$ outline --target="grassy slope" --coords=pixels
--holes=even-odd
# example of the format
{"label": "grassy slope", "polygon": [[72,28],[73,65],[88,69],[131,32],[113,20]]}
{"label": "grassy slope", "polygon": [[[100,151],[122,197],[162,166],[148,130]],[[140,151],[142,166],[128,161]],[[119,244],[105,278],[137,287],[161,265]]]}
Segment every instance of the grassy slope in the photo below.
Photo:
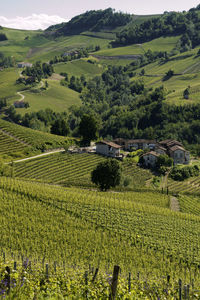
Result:
{"label": "grassy slope", "polygon": [[101,50],[95,53],[95,54],[104,56],[108,56],[127,55],[137,55],[142,54],[149,49],[153,51],[171,51],[175,46],[179,38],[180,37],[170,37],[164,38],[162,37],[143,44],[138,44],[122,47],[115,48],[103,50]]}
{"label": "grassy slope", "polygon": [[[144,68],[145,72],[145,76],[141,77],[136,76],[133,80],[138,79],[143,79],[147,86],[153,87],[157,87],[163,85],[167,89],[168,93],[166,98],[168,103],[180,105],[184,104],[193,103],[199,102],[200,98],[200,86],[199,81],[200,77],[199,73],[200,69],[200,58],[196,54],[199,48],[196,48],[192,50],[172,57],[167,63],[162,63],[156,62],[148,65],[136,71],[138,75],[143,68]],[[177,74],[168,80],[163,82],[163,77],[170,68]],[[191,94],[189,100],[183,100],[183,92],[189,85],[191,88]]]}
{"label": "grassy slope", "polygon": [[17,91],[19,91],[23,89],[25,87],[22,85],[16,85],[15,83],[17,78],[19,78],[19,74],[17,69],[13,68],[9,68],[2,71],[0,71],[0,97],[14,97]]}
{"label": "grassy slope", "polygon": [[[91,45],[99,45],[103,48],[107,47],[107,46],[111,39],[100,38],[81,35],[77,36],[61,37],[55,40],[51,40],[44,37],[40,31],[17,30],[4,28],[0,32],[4,33],[8,36],[8,41],[0,42],[1,50],[5,55],[14,56],[16,61],[24,60],[34,62],[38,60],[47,61],[56,55],[60,55],[62,53],[66,51],[83,47],[87,47]],[[28,40],[24,40],[26,36],[30,36]]]}
{"label": "grassy slope", "polygon": [[[1,33],[5,33],[8,38],[8,40],[6,41],[0,42],[1,53],[2,52],[7,56],[14,56],[17,62],[25,59],[29,51],[30,47],[32,47],[37,41],[37,45],[38,44],[42,43],[43,39],[37,35],[42,33],[39,31],[20,30],[4,28],[4,29],[0,30]],[[25,36],[26,37],[29,36],[29,40],[25,40]]]}
{"label": "grassy slope", "polygon": [[70,106],[75,105],[80,105],[81,101],[79,97],[79,93],[76,92],[66,87],[61,86],[59,81],[53,80],[48,80],[49,86],[47,90],[46,91],[42,91],[38,93],[34,93],[29,91],[27,92],[22,92],[25,96],[25,101],[28,101],[30,106],[28,109],[22,108],[17,109],[17,112],[21,114],[25,114],[26,112],[30,112],[37,111],[43,109],[50,108],[56,112],[60,112],[67,111]]}
{"label": "grassy slope", "polygon": [[77,60],[65,63],[60,63],[55,65],[54,68],[55,72],[59,74],[61,72],[67,72],[70,76],[74,75],[75,76],[85,75],[87,77],[93,77],[93,76],[101,74],[103,72],[103,68],[98,62],[94,64],[87,62],[87,59],[79,59],[81,60]]}

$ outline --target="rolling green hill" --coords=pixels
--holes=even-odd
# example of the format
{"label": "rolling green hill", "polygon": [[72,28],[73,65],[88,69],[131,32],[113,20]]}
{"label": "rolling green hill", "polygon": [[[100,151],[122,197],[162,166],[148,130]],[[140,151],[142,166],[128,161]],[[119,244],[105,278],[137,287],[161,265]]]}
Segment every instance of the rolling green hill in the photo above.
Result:
{"label": "rolling green hill", "polygon": [[[162,85],[166,88],[167,92],[166,99],[168,103],[173,104],[179,105],[188,104],[193,103],[191,104],[199,103],[200,90],[199,79],[200,63],[200,59],[197,54],[199,48],[194,49],[174,56],[169,59],[165,62],[158,61],[150,64],[137,70],[137,74],[139,74],[143,68],[145,71],[145,75],[137,77],[135,78],[144,80],[145,84],[150,87],[157,87]],[[191,93],[188,101],[183,98],[183,92],[189,85],[191,88]],[[174,70],[175,75],[171,78],[169,80],[163,81],[163,79],[168,70]]]}
{"label": "rolling green hill", "polygon": [[[79,93],[76,92],[66,87],[61,86],[59,81],[57,80],[50,80],[49,78],[48,82],[49,86],[47,90],[34,89],[31,91],[26,91],[21,93],[25,96],[25,101],[29,101],[28,102],[30,106],[29,108],[19,108],[18,107],[17,112],[23,115],[26,113],[42,110],[49,108],[56,112],[60,112],[67,111],[70,106],[75,105],[79,106],[81,103],[81,101],[79,97]],[[19,96],[15,96],[15,100],[19,99]]]}
{"label": "rolling green hill", "polygon": [[[55,72],[59,74],[59,73],[64,72],[68,73],[69,76],[79,76],[83,75],[86,77],[93,77],[99,75],[103,72],[103,68],[101,64],[99,64],[97,58],[96,60],[91,57],[87,58],[81,59],[80,60],[76,60],[69,62],[56,64],[54,68]],[[87,60],[92,61],[95,63],[88,62],[89,61]]]}

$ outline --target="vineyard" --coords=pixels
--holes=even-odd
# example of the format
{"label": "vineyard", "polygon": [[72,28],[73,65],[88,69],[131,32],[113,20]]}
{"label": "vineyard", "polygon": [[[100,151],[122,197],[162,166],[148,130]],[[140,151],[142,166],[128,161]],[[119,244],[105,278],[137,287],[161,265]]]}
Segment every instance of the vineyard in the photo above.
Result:
{"label": "vineyard", "polygon": [[[8,122],[1,119],[0,120],[0,147],[1,149],[5,149],[5,153],[7,153],[6,149],[6,145],[12,149],[13,151],[16,148],[17,151],[22,150],[23,144],[29,145],[30,146],[34,149],[38,149],[42,150],[65,146],[71,143],[70,139],[64,138],[64,137],[38,131]],[[5,136],[6,135],[7,140],[8,139],[9,139],[8,143],[4,142]],[[16,144],[16,140],[18,140],[18,144]],[[5,148],[2,147],[5,145]],[[4,132],[5,134],[3,134],[3,130]],[[15,146],[14,144],[15,141]]]}
{"label": "vineyard", "polygon": [[[199,263],[199,253],[200,249],[198,237],[200,233],[200,217],[182,213],[174,213],[170,211],[168,196],[155,191],[149,192],[125,192],[127,193],[89,191],[76,188],[65,188],[15,179],[1,178],[0,182],[1,216],[1,248],[6,252],[10,252],[18,258],[19,254],[37,259],[45,258],[50,262],[55,261],[65,261],[71,264],[89,265],[88,264],[105,266],[112,265],[117,262],[126,270],[140,270],[144,268],[145,272],[166,272],[166,268],[171,268],[171,264],[177,264],[177,267],[183,263],[192,264]],[[167,260],[169,265],[165,265],[163,261]]]}
{"label": "vineyard", "polygon": [[168,186],[170,191],[177,193],[184,193],[195,194],[199,195],[200,191],[200,176],[196,176],[198,177],[193,177],[183,181],[174,181],[170,179],[168,182]]}
{"label": "vineyard", "polygon": [[[107,159],[99,155],[93,154],[84,153],[80,154],[58,153],[53,155],[39,158],[32,160],[16,163],[14,165],[14,175],[18,177],[45,182],[53,184],[71,185],[80,186],[91,186],[92,184],[90,178],[91,171],[96,167],[98,163],[103,161]],[[123,165],[123,173],[126,178],[126,176],[132,181],[130,185],[136,187],[141,186],[145,187],[145,182],[152,177],[151,173],[148,171],[140,168],[134,163],[130,163],[125,161],[122,165]]]}
{"label": "vineyard", "polygon": [[25,178],[34,179],[38,181],[46,182],[56,184],[63,184],[82,185],[89,184],[91,171],[96,167],[98,163],[104,160],[104,158],[98,155],[90,154],[85,153],[81,154],[57,153],[57,154],[39,158],[33,160],[21,162],[14,165],[14,173],[16,177],[21,177]]}
{"label": "vineyard", "polygon": [[18,139],[15,138],[11,136],[5,132],[1,130],[0,131],[0,152],[1,154],[8,153],[19,152],[27,149],[29,146]]}
{"label": "vineyard", "polygon": [[[56,265],[60,272],[53,279],[45,283],[54,291],[52,286],[54,281],[56,292],[64,290],[69,293],[82,293],[85,288],[85,283],[80,280],[81,287],[79,291],[73,289],[71,285],[77,286],[77,277],[90,267],[94,268],[98,267],[104,275],[111,274],[114,264],[119,264],[123,272],[119,295],[128,292],[125,278],[131,273],[134,280],[139,276],[136,286],[132,292],[147,293],[153,292],[158,294],[164,291],[158,287],[163,286],[163,282],[169,275],[172,280],[174,296],[177,292],[177,283],[179,278],[197,289],[199,283],[200,273],[198,266],[200,262],[200,247],[199,243],[200,225],[200,217],[189,214],[169,211],[169,197],[157,191],[119,192],[102,192],[73,188],[65,188],[53,185],[16,179],[0,177],[0,199],[1,255],[0,260],[10,263],[15,261],[19,264],[26,258],[41,271],[36,275],[41,277],[47,262],[50,270],[53,274]],[[109,292],[109,285],[105,278],[99,281],[98,287],[91,286],[91,293],[101,293],[106,298]],[[73,267],[74,275],[68,276],[69,285],[61,287],[58,278],[64,278]],[[27,292],[34,293],[35,281],[32,270],[28,283]],[[139,278],[148,284],[148,288],[143,290],[144,285],[139,283]]]}

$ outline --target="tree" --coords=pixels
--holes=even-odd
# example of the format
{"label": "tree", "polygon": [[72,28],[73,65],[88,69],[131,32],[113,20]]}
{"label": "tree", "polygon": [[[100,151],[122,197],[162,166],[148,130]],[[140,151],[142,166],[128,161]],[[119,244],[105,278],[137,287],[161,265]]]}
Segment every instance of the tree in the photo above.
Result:
{"label": "tree", "polygon": [[183,93],[184,100],[185,99],[189,99],[190,91],[190,86],[187,86],[189,87],[185,89]]}
{"label": "tree", "polygon": [[79,125],[79,134],[81,135],[82,139],[82,141],[86,144],[90,143],[91,140],[96,140],[98,136],[99,125],[97,120],[96,120],[95,116],[91,115],[86,115],[85,113],[81,119],[81,121]]}
{"label": "tree", "polygon": [[112,187],[119,185],[121,178],[121,167],[119,162],[115,159],[109,159],[105,161],[98,164],[96,168],[96,169],[93,170],[91,174],[91,178],[92,182],[98,186],[99,186],[100,190],[105,191]]}
{"label": "tree", "polygon": [[69,127],[67,121],[63,119],[58,119],[52,124],[51,129],[51,133],[54,134],[65,136],[67,136],[69,133]]}

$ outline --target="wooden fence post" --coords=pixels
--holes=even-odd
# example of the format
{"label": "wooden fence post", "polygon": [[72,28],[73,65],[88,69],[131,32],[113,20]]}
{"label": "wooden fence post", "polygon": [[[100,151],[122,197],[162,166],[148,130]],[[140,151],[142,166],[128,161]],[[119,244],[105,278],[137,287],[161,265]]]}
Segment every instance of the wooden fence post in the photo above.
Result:
{"label": "wooden fence post", "polygon": [[5,276],[5,280],[7,285],[8,293],[10,292],[10,267],[6,266],[6,270],[7,274]]}
{"label": "wooden fence post", "polygon": [[129,273],[128,282],[128,290],[130,293],[131,289],[131,273]]}
{"label": "wooden fence post", "polygon": [[184,299],[187,300],[187,285],[184,285]]}
{"label": "wooden fence post", "polygon": [[109,296],[109,300],[115,300],[116,295],[117,293],[118,277],[120,269],[120,267],[118,266],[114,266],[112,281],[111,286],[111,292]]}
{"label": "wooden fence post", "polygon": [[54,262],[54,270],[55,274],[57,270],[57,264],[55,260]]}
{"label": "wooden fence post", "polygon": [[46,275],[45,273],[46,276],[47,281],[49,278],[49,266],[47,262],[46,267]]}
{"label": "wooden fence post", "polygon": [[92,279],[92,282],[94,282],[97,276],[99,270],[100,269],[96,268],[95,273]]}
{"label": "wooden fence post", "polygon": [[182,282],[180,278],[179,281],[179,300],[182,300]]}
{"label": "wooden fence post", "polygon": [[86,271],[85,274],[85,283],[86,287],[85,294],[87,300],[88,297],[88,271]]}

